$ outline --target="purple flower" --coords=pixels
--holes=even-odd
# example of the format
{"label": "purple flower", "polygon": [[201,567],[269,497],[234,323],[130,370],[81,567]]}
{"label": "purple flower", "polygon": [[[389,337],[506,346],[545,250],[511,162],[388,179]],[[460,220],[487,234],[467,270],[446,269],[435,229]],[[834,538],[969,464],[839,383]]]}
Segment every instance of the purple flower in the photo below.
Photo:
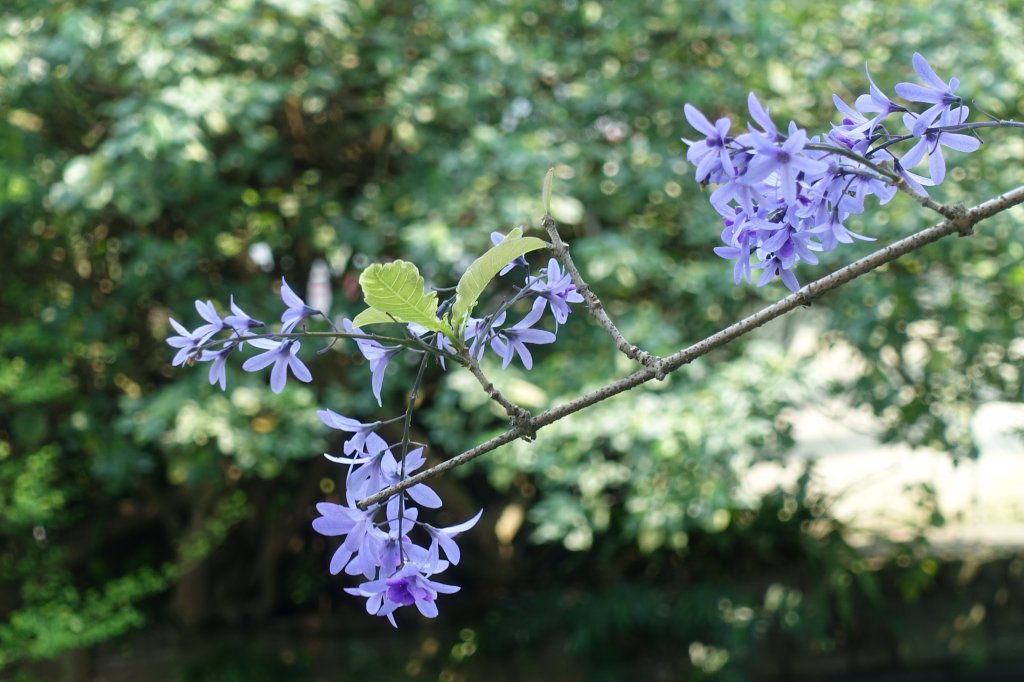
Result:
{"label": "purple flower", "polygon": [[226,359],[235,348],[233,344],[216,351],[204,350],[200,359],[202,361],[212,361],[209,372],[209,382],[211,385],[219,383],[222,390],[226,390]]}
{"label": "purple flower", "polygon": [[234,301],[233,294],[230,298],[230,307],[233,314],[225,317],[224,320],[225,325],[231,327],[240,336],[245,336],[249,330],[265,326],[263,322],[253,318],[243,311]]}
{"label": "purple flower", "polygon": [[762,180],[774,172],[777,176],[783,199],[790,205],[796,201],[797,190],[797,175],[801,172],[811,175],[826,173],[829,164],[809,158],[802,153],[808,137],[803,129],[795,129],[780,146],[761,135],[751,135],[750,139],[755,149],[755,156],[744,175],[743,182],[751,184]]}
{"label": "purple flower", "polygon": [[335,552],[330,563],[330,573],[336,575],[346,568],[354,554],[364,548],[373,552],[371,532],[375,530],[373,519],[375,509],[363,511],[354,506],[348,507],[332,503],[323,502],[315,505],[321,516],[313,520],[312,526],[317,533],[329,537],[345,535],[345,539]]}
{"label": "purple flower", "polygon": [[687,160],[696,167],[695,180],[701,184],[706,184],[713,175],[721,173],[731,175],[734,169],[727,144],[730,121],[726,118],[719,118],[713,126],[698,109],[687,103],[684,107],[685,117],[692,127],[706,136],[704,140],[696,141],[682,140],[688,145]]}
{"label": "purple flower", "polygon": [[469,347],[469,354],[479,362],[482,358],[485,351],[487,341],[492,335],[492,330],[505,322],[506,312],[502,312],[492,319],[468,317],[463,338],[464,343],[473,340]]}
{"label": "purple flower", "polygon": [[196,299],[195,306],[197,311],[203,319],[208,323],[196,329],[193,333],[200,340],[199,343],[204,343],[216,334],[226,327],[224,320],[221,319],[211,301],[203,302]]}
{"label": "purple flower", "polygon": [[736,208],[734,218],[723,218],[725,225],[721,237],[726,246],[714,247],[714,252],[721,257],[730,260],[735,260],[734,271],[734,283],[738,284],[742,280],[750,281],[751,272],[750,255],[751,247],[756,237],[756,232],[753,225],[748,219],[746,213]]}
{"label": "purple flower", "polygon": [[[499,276],[503,276],[513,269],[518,266],[529,268],[529,265],[524,256],[519,256],[503,267],[499,272]],[[490,234],[490,239],[493,245],[498,245],[505,239],[505,235],[497,231],[492,231]]]}
{"label": "purple flower", "polygon": [[[415,525],[419,510],[414,507],[406,506],[404,512],[398,497],[393,497],[387,505],[387,533],[381,532],[381,540],[373,566],[362,572],[368,577],[372,577],[375,569],[379,567],[379,574],[383,576],[392,575],[399,569],[405,560],[423,562],[429,557],[428,551],[412,542],[408,535]],[[356,575],[354,570],[349,574]]]}
{"label": "purple flower", "polygon": [[[470,519],[462,523],[442,528],[436,528],[428,524],[421,524],[431,538],[433,545],[439,545],[440,549],[444,551],[446,557],[451,564],[456,565],[460,562],[461,555],[460,550],[452,538],[461,533],[469,530],[474,527],[482,515],[482,509]],[[432,545],[431,551],[436,551]]]}
{"label": "purple flower", "polygon": [[420,613],[426,617],[431,618],[438,616],[438,609],[434,602],[438,593],[454,593],[459,591],[459,587],[429,580],[427,576],[421,573],[419,568],[409,563],[386,581],[388,602],[401,606],[415,604]]}
{"label": "purple flower", "polygon": [[763,268],[764,272],[757,283],[758,288],[763,286],[772,280],[775,275],[778,274],[787,288],[794,292],[799,289],[799,283],[792,271],[786,267],[781,258],[774,255],[762,262],[754,264],[752,268]]}
{"label": "purple flower", "polygon": [[[404,459],[404,466],[392,458],[382,461],[383,485],[379,487],[396,484],[423,465],[426,460],[423,454],[424,449],[420,447],[407,453]],[[442,501],[435,491],[425,484],[419,483],[406,489],[406,493],[417,503],[428,508],[438,508],[442,506]]]}
{"label": "purple flower", "polygon": [[865,131],[874,123],[865,117],[862,113],[851,107],[841,98],[837,94],[833,94],[833,101],[837,109],[843,116],[842,124],[833,128],[832,138],[837,138],[836,130],[842,131],[838,138],[841,143],[850,148],[864,139],[868,135]]}
{"label": "purple flower", "polygon": [[258,348],[267,349],[264,353],[249,358],[243,365],[243,370],[252,372],[260,370],[272,364],[274,365],[271,372],[271,388],[274,393],[280,393],[285,385],[289,368],[297,379],[303,382],[310,382],[312,378],[308,368],[296,355],[300,347],[300,342],[290,339],[276,341],[269,339],[251,338],[249,343]]}
{"label": "purple flower", "polygon": [[435,617],[438,613],[435,600],[439,593],[451,594],[459,591],[459,587],[430,580],[431,575],[441,572],[447,568],[448,563],[437,559],[436,549],[427,560],[420,562],[409,561],[392,576],[362,583],[356,588],[345,588],[347,593],[367,598],[366,608],[368,613],[387,617],[393,626],[398,627],[392,613],[402,606],[415,605],[421,614],[429,618]]}
{"label": "purple flower", "polygon": [[929,103],[933,105],[919,116],[911,129],[914,137],[920,137],[941,113],[961,103],[961,98],[955,95],[955,91],[960,81],[956,78],[952,78],[947,85],[937,76],[923,56],[919,53],[915,53],[912,61],[917,74],[926,85],[919,85],[907,82],[900,83],[895,86],[896,93],[903,98],[911,101]]}
{"label": "purple flower", "polygon": [[763,107],[753,92],[748,93],[748,108],[752,118],[761,126],[764,135],[770,141],[774,141],[779,135],[776,127],[770,117],[769,110]]}
{"label": "purple flower", "polygon": [[448,353],[455,354],[455,348],[449,339],[442,333],[434,332],[416,323],[408,323],[407,326],[408,331],[418,337],[422,337],[428,334],[433,334],[434,338],[432,339],[434,347],[438,349],[441,353],[437,355],[437,359],[442,369],[446,370],[446,366],[444,353]]}
{"label": "purple flower", "polygon": [[[938,128],[928,128],[915,145],[903,155],[900,161],[905,168],[912,168],[918,164],[927,152],[929,159],[929,172],[932,182],[939,185],[944,179],[946,168],[941,146],[945,146],[958,151],[969,153],[980,148],[980,141],[973,136],[942,131],[941,127],[956,126],[969,117],[969,109],[965,106],[956,109],[947,109],[940,114]],[[909,129],[915,124],[913,115],[907,112],[903,118],[905,124]]]}
{"label": "purple flower", "polygon": [[562,271],[557,260],[551,257],[546,270],[546,282],[540,277],[527,279],[527,286],[538,294],[538,300],[542,313],[546,302],[550,306],[557,325],[565,322],[570,312],[569,303],[576,303],[583,302],[584,298],[577,291],[570,274]]}
{"label": "purple flower", "polygon": [[813,232],[821,237],[823,251],[832,251],[839,243],[851,243],[856,239],[868,241],[872,241],[876,239],[849,230],[843,224],[847,214],[836,209],[829,212],[828,217],[822,224],[814,228]]}
{"label": "purple flower", "polygon": [[[729,206],[729,202],[734,201],[747,213],[752,213],[756,211],[755,202],[762,199],[760,188],[747,183],[741,171],[737,170],[737,174],[732,177],[713,191],[709,199],[712,206],[722,214],[728,214],[732,210]],[[746,164],[742,167],[745,171]]]}
{"label": "purple flower", "polygon": [[332,461],[354,465],[360,465],[351,469],[346,480],[346,493],[352,502],[363,497],[376,493],[392,482],[392,472],[399,468],[397,463],[386,442],[377,433],[371,433],[367,436],[363,458],[358,456],[351,459],[329,457]]}
{"label": "purple flower", "polygon": [[[371,381],[373,393],[379,405],[382,406],[381,391],[385,371],[390,359],[402,350],[401,346],[387,347],[371,339],[355,339],[360,352],[369,363],[371,371]],[[352,327],[352,321],[346,318],[343,322],[344,329],[351,334],[363,334],[362,329]]]}
{"label": "purple flower", "polygon": [[198,336],[184,327],[173,318],[168,318],[171,325],[178,332],[178,336],[171,336],[167,338],[166,342],[174,348],[179,349],[172,361],[172,366],[177,366],[185,364],[196,357],[200,352],[198,347],[203,343]]}
{"label": "purple flower", "polygon": [[893,102],[876,86],[871,77],[866,64],[865,70],[869,84],[869,94],[859,96],[855,102],[856,108],[861,112],[873,112],[878,114],[867,122],[866,130],[868,138],[872,135],[876,126],[887,116],[893,112],[905,111],[905,108]]}
{"label": "purple flower", "polygon": [[556,335],[547,331],[530,329],[540,318],[543,311],[543,300],[539,299],[528,314],[519,322],[509,328],[498,331],[491,341],[491,346],[498,355],[503,358],[503,368],[507,367],[516,353],[518,353],[526,370],[532,369],[533,362],[531,354],[525,344],[549,344],[555,341]]}
{"label": "purple flower", "polygon": [[367,439],[381,423],[379,421],[365,424],[341,415],[328,409],[321,409],[316,413],[324,424],[331,428],[353,433],[353,437],[345,442],[343,450],[346,454],[361,453],[366,452],[365,448]]}
{"label": "purple flower", "polygon": [[287,308],[281,317],[282,327],[282,333],[290,333],[298,323],[307,318],[321,313],[307,305],[301,298],[297,296],[282,277],[281,297]]}
{"label": "purple flower", "polygon": [[925,186],[934,186],[935,183],[930,179],[913,173],[905,168],[898,159],[893,158],[893,170],[904,179],[911,190],[923,196],[928,196]]}

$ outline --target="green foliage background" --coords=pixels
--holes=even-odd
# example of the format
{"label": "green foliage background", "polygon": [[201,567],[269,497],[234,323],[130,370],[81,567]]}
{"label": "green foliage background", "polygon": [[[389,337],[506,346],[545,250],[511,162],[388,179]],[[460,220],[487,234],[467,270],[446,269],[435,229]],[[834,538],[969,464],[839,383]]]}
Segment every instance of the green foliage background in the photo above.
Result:
{"label": "green foliage background", "polygon": [[[301,293],[314,259],[324,258],[331,267],[336,314],[360,311],[357,277],[371,262],[400,257],[415,262],[429,281],[449,286],[489,243],[488,232],[521,224],[535,230],[540,208],[540,179],[557,166],[553,207],[578,262],[627,337],[654,352],[667,352],[704,336],[784,293],[732,285],[729,266],[712,255],[720,224],[693,180],[679,137],[688,133],[680,110],[685,101],[712,115],[742,118],[747,91],[755,90],[777,117],[823,131],[835,91],[848,100],[865,90],[864,62],[884,89],[911,77],[910,54],[925,53],[938,73],[961,79],[978,106],[1000,117],[1021,117],[1024,33],[1020,3],[678,1],[9,0],[0,11],[0,667],[61,655],[144,627],[221,627],[315,614],[324,623],[344,623],[346,641],[385,636],[325,573],[330,547],[312,535],[312,504],[336,492],[323,450],[338,448],[314,415],[317,406],[358,418],[392,416],[409,380],[408,367],[385,381],[385,410],[378,410],[351,347],[312,360],[315,383],[289,386],[279,397],[259,378],[230,369],[226,394],[208,387],[204,369],[170,369],[169,315],[191,325],[193,300],[211,298],[224,310],[230,294],[262,319],[275,319],[283,274]],[[788,352],[794,322],[782,321],[683,370],[663,384],[605,403],[439,483],[451,521],[466,517],[480,505],[486,520],[470,538],[457,579],[467,586],[435,627],[403,620],[403,628],[443,645],[429,662],[401,652],[404,673],[363,653],[340,663],[351,671],[433,675],[438,666],[457,671],[477,652],[520,661],[543,646],[568,668],[599,661],[593,673],[651,669],[653,659],[689,674],[739,678],[757,667],[755,653],[779,636],[832,651],[853,619],[856,602],[880,603],[877,584],[842,539],[841,529],[804,493],[746,501],[737,495],[738,471],[789,446],[787,414],[826,395],[842,394],[885,420],[887,439],[949,450],[955,458],[977,454],[967,422],[981,400],[1021,401],[1024,230],[1019,211],[990,220],[973,239],[946,240],[847,287],[800,316],[818,327],[817,350],[847,343],[863,363],[864,373],[850,384],[830,385],[807,371],[807,357]],[[511,370],[499,385],[523,405],[546,407],[629,371],[597,325],[577,314],[531,374]],[[443,458],[505,426],[466,373],[434,374],[416,427]],[[969,204],[1024,182],[1022,136],[993,130],[980,153],[957,160],[937,198]],[[933,219],[902,198],[851,226],[885,243]],[[873,248],[862,242],[803,269],[804,282]],[[217,679],[257,679],[230,663],[209,663]],[[264,271],[248,255],[263,242],[273,251],[274,266]],[[495,539],[498,520],[526,520],[506,542]],[[829,530],[811,536],[801,521],[817,521]],[[190,667],[181,679],[213,679]]]}

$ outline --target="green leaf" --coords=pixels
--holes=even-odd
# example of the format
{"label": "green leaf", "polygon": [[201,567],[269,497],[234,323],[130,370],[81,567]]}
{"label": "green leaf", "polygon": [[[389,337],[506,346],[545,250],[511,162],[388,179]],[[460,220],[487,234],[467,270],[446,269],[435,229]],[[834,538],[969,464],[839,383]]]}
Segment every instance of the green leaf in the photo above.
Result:
{"label": "green leaf", "polygon": [[366,303],[381,314],[393,316],[397,321],[405,323],[416,323],[430,330],[447,332],[449,328],[436,317],[437,303],[436,292],[425,293],[424,288],[424,281],[415,265],[406,261],[398,260],[387,264],[373,264],[362,273],[359,279]]}
{"label": "green leaf", "polygon": [[387,323],[394,323],[397,321],[393,317],[377,309],[370,307],[359,313],[352,321],[353,327],[360,328],[369,325]]}
{"label": "green leaf", "polygon": [[542,201],[544,208],[545,214],[550,215],[551,193],[555,168],[550,168],[545,175],[542,186]]}
{"label": "green leaf", "polygon": [[456,298],[452,310],[455,327],[461,326],[472,310],[486,287],[502,268],[516,258],[532,251],[547,247],[547,243],[540,239],[532,237],[521,237],[522,232],[521,228],[515,228],[504,240],[490,249],[471,264],[458,283]]}

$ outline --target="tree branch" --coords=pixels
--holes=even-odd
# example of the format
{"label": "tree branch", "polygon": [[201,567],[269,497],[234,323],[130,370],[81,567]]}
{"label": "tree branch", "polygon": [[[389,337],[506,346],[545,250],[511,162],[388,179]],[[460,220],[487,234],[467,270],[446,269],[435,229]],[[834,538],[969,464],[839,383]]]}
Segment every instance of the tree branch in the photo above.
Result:
{"label": "tree branch", "polygon": [[465,349],[462,356],[465,361],[465,365],[478,381],[486,394],[494,401],[504,408],[514,426],[522,427],[523,435],[531,441],[535,434],[535,428],[533,424],[533,415],[526,409],[510,401],[500,392],[483,372],[478,363],[469,350]]}
{"label": "tree branch", "polygon": [[[749,333],[767,323],[879,267],[951,234],[970,234],[977,223],[1024,202],[1024,185],[969,209],[954,207],[955,216],[904,238],[807,285],[783,299],[712,335],[663,359],[660,370],[670,373],[715,349]],[[358,502],[357,506],[362,509],[380,502],[405,489],[465,463],[530,433],[520,424],[454,457],[406,479]],[[533,417],[529,426],[534,431],[560,420],[572,414],[658,377],[659,371],[648,367]]]}
{"label": "tree branch", "polygon": [[[646,367],[660,370],[661,359],[628,342],[609,317],[603,305],[583,278],[571,257],[567,244],[561,239],[554,219],[546,213],[542,219],[542,225],[547,232],[552,244],[552,252],[570,275],[578,293],[583,296],[586,307],[590,313],[611,337],[620,351],[629,358],[637,361]],[[663,372],[659,377],[664,378]]]}

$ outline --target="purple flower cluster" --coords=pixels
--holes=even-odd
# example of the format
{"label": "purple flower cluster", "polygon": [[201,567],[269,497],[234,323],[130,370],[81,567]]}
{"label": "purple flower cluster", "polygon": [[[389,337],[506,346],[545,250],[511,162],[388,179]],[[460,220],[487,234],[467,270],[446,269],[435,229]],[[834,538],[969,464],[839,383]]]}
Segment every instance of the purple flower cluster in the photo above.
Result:
{"label": "purple flower cluster", "polygon": [[[420,520],[419,507],[436,510],[443,503],[427,484],[415,484],[384,503],[360,511],[356,503],[402,480],[425,463],[422,447],[409,448],[408,433],[399,445],[390,445],[375,432],[383,422],[365,424],[325,409],[317,413],[327,426],[353,434],[344,444],[344,457],[325,455],[330,461],[347,465],[345,504],[325,502],[316,505],[321,516],[312,522],[315,530],[323,535],[345,537],[329,564],[331,572],[363,577],[367,580],[345,592],[365,599],[368,613],[387,617],[394,626],[396,609],[413,604],[424,617],[437,616],[437,594],[455,593],[459,588],[432,578],[460,560],[461,553],[453,538],[476,525],[483,511],[463,523],[439,529]],[[523,287],[488,317],[468,319],[461,336],[461,344],[477,362],[489,347],[501,360],[504,369],[517,354],[526,369],[532,369],[533,359],[527,345],[554,343],[556,333],[534,328],[549,305],[556,325],[566,322],[570,303],[583,302],[570,277],[553,258],[537,277],[528,276]],[[408,347],[383,344],[375,339],[357,338],[357,347],[370,366],[372,388],[379,405],[385,372],[389,362]],[[412,324],[405,326],[408,333],[422,344],[411,352],[435,351],[442,368],[446,355],[459,359],[454,344],[443,334]],[[508,311],[515,303],[534,296],[530,311],[515,324],[505,326]],[[500,271],[505,275],[520,266],[529,267],[525,259],[518,258]],[[348,334],[364,334],[346,318],[342,324]],[[420,545],[409,535],[417,528]]]}
{"label": "purple flower cluster", "polygon": [[[436,596],[458,591],[459,587],[436,581],[433,577],[460,561],[461,553],[453,538],[477,524],[483,510],[465,522],[450,527],[435,527],[420,520],[420,509],[439,509],[443,500],[426,484],[413,485],[379,504],[361,510],[356,503],[402,481],[426,463],[423,445],[412,442],[408,427],[416,401],[411,399],[404,416],[384,422],[363,423],[324,408],[317,415],[330,428],[352,434],[344,443],[343,456],[325,455],[329,460],[346,466],[344,503],[322,502],[316,506],[320,515],[312,522],[315,531],[325,536],[343,538],[330,561],[330,572],[362,577],[364,581],[345,592],[365,598],[367,611],[395,623],[394,612],[402,606],[414,605],[425,617],[437,616]],[[226,390],[226,361],[231,354],[247,345],[263,351],[243,361],[243,370],[254,372],[271,366],[270,385],[275,394],[283,390],[289,374],[306,383],[313,377],[298,355],[306,319],[322,315],[333,330],[333,337],[353,337],[358,349],[369,365],[371,390],[379,405],[385,374],[390,361],[404,351],[421,355],[421,370],[412,389],[417,392],[428,353],[445,369],[447,359],[460,363],[479,362],[489,347],[507,368],[517,354],[526,369],[531,369],[534,361],[528,346],[554,343],[558,326],[566,322],[571,304],[583,301],[570,277],[553,258],[536,276],[528,274],[522,284],[489,315],[481,318],[469,317],[453,336],[415,324],[403,325],[404,340],[365,333],[348,319],[342,319],[343,331],[337,330],[324,313],[307,305],[282,279],[281,296],[286,307],[279,332],[265,331],[265,324],[247,315],[231,298],[231,314],[222,318],[211,301],[196,301],[196,310],[205,323],[191,331],[170,318],[176,334],[166,340],[176,350],[173,365],[210,362],[209,381]],[[399,443],[390,444],[377,432],[383,425],[400,420],[406,424]],[[514,324],[504,324],[514,305],[533,299],[528,312]],[[534,328],[549,307],[553,318],[555,332]],[[529,264],[520,256],[501,269],[502,276]],[[451,300],[438,306],[439,317],[451,308]],[[496,232],[495,244],[504,238]]]}
{"label": "purple flower cluster", "polygon": [[[762,270],[756,285],[763,286],[777,276],[794,292],[800,287],[793,270],[798,262],[818,263],[817,253],[831,251],[839,244],[872,239],[849,230],[844,224],[851,215],[863,213],[867,196],[875,196],[883,205],[894,196],[898,178],[918,194],[927,194],[923,186],[940,184],[946,175],[942,147],[970,153],[981,145],[976,137],[960,133],[970,112],[955,93],[959,80],[943,83],[920,54],[914,54],[913,65],[924,85],[899,83],[894,91],[905,100],[931,105],[918,114],[888,98],[868,76],[869,93],[859,96],[852,107],[835,94],[832,98],[843,119],[828,134],[811,137],[793,122],[781,132],[753,93],[747,98],[751,120],[746,131],[731,136],[729,119],[719,118],[713,125],[699,110],[687,103],[683,108],[688,123],[706,137],[696,140],[682,140],[688,145],[687,160],[695,166],[697,183],[718,185],[709,200],[723,218],[723,245],[714,250],[720,257],[735,261],[734,282],[751,281],[753,269]],[[902,114],[898,120],[909,133],[890,133],[885,122],[891,114]],[[914,139],[918,141],[900,157],[896,155],[894,144]],[[910,172],[928,156],[928,177]]]}
{"label": "purple flower cluster", "polygon": [[[374,505],[363,511],[356,506],[357,501],[400,481],[425,463],[422,446],[411,449],[406,439],[400,445],[405,457],[396,458],[391,447],[375,431],[382,423],[364,424],[329,410],[322,410],[317,413],[327,426],[354,434],[343,447],[348,457],[327,456],[331,461],[348,465],[346,480],[346,505],[324,502],[316,505],[320,516],[313,521],[313,529],[324,536],[345,538],[330,560],[330,573],[365,577],[366,581],[345,591],[350,594],[366,598],[366,608],[370,614],[384,616],[395,626],[394,611],[403,606],[413,605],[427,618],[438,614],[435,599],[439,593],[455,593],[459,587],[434,581],[433,576],[458,563],[461,555],[453,537],[475,526],[483,510],[465,522],[445,528],[436,528],[420,521],[418,505],[430,509],[442,507],[441,498],[426,484],[413,485],[383,504]],[[409,534],[417,528],[424,544],[416,544]]]}
{"label": "purple flower cluster", "polygon": [[[306,306],[282,278],[281,296],[288,308],[282,316],[282,330],[280,335],[254,335],[253,330],[264,328],[264,323],[251,317],[235,303],[232,296],[230,302],[231,314],[221,318],[211,301],[195,301],[196,310],[206,323],[191,332],[171,317],[169,322],[178,334],[168,338],[167,343],[178,350],[171,364],[175,366],[197,362],[211,362],[209,373],[209,384],[218,384],[226,391],[226,360],[233,351],[247,344],[265,351],[246,360],[243,364],[244,371],[256,372],[272,365],[270,385],[274,393],[280,393],[284,388],[289,370],[301,382],[310,382],[312,378],[308,368],[297,356],[301,343],[287,335],[301,320],[321,313]],[[228,333],[228,338],[214,339],[222,332]]]}

